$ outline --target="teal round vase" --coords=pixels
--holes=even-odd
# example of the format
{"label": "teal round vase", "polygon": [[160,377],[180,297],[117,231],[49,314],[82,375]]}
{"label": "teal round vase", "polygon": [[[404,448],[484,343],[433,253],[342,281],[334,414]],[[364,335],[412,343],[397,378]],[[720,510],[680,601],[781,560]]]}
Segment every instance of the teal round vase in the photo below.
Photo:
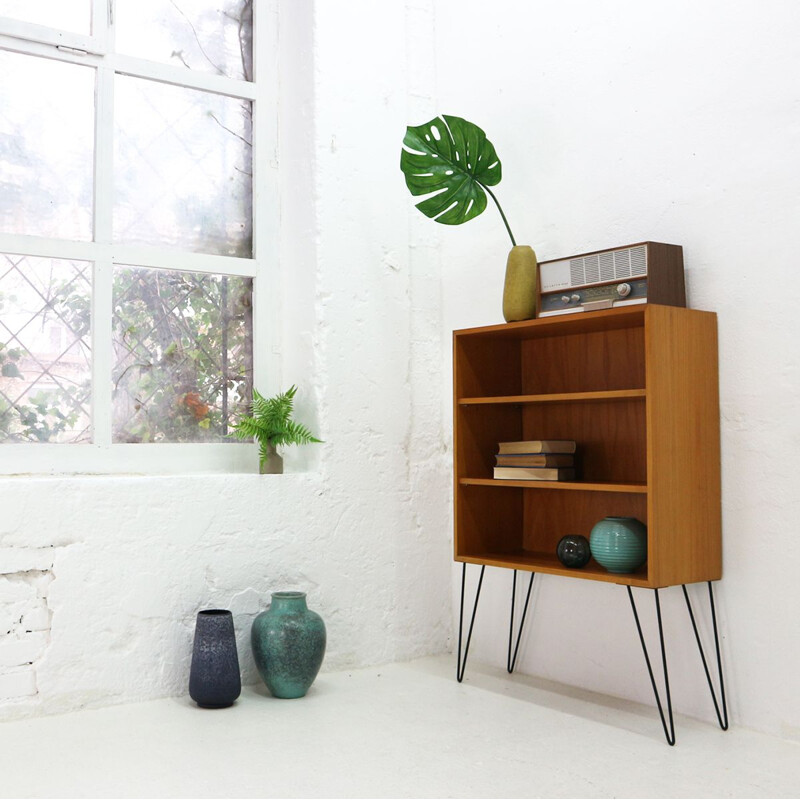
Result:
{"label": "teal round vase", "polygon": [[611,573],[624,574],[633,572],[645,562],[647,557],[647,529],[643,523],[632,517],[606,517],[594,526],[590,535],[590,547],[592,555],[597,562]]}
{"label": "teal round vase", "polygon": [[306,592],[292,591],[273,592],[271,605],[254,619],[251,631],[251,641],[256,665],[261,676],[273,696],[287,699],[298,698],[305,695],[315,679],[322,663],[326,645],[326,630],[322,617],[307,608]]}

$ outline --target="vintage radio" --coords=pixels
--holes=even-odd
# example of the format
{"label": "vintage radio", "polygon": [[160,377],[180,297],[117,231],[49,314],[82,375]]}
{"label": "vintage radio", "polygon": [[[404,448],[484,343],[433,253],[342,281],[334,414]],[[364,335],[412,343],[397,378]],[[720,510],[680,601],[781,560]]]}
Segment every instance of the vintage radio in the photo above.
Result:
{"label": "vintage radio", "polygon": [[648,302],[666,305],[686,306],[682,246],[652,242],[645,242],[633,245],[542,262],[539,265],[540,284],[539,317],[589,311]]}

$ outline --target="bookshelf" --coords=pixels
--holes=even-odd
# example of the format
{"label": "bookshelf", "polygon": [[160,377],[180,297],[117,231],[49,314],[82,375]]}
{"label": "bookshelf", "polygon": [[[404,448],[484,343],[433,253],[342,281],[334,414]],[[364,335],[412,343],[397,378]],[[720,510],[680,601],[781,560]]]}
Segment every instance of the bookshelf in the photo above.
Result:
{"label": "bookshelf", "polygon": [[[717,580],[721,577],[720,449],[716,314],[654,303],[454,331],[454,423],[455,561],[650,588]],[[648,560],[635,574],[611,574],[592,560],[582,569],[565,568],[555,556],[558,540],[567,533],[588,536],[594,524],[606,516],[633,516],[648,525]],[[492,473],[498,442],[531,439],[574,439],[578,444],[576,480],[559,482],[492,480]]]}

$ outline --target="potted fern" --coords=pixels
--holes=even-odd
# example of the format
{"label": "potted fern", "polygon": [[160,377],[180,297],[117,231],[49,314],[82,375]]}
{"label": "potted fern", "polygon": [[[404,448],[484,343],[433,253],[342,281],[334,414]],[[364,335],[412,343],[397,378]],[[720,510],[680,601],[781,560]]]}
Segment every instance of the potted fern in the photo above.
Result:
{"label": "potted fern", "polygon": [[271,398],[264,398],[257,390],[253,389],[252,416],[240,416],[231,435],[241,439],[254,439],[259,446],[260,474],[281,474],[283,470],[283,460],[276,450],[278,446],[318,443],[323,441],[313,436],[307,427],[291,419],[293,408],[293,400],[298,389],[294,384],[290,389]]}
{"label": "potted fern", "polygon": [[413,196],[427,196],[416,206],[422,213],[442,224],[455,225],[461,224],[481,214],[487,206],[487,193],[496,205],[511,241],[512,247],[507,260],[503,297],[503,315],[507,322],[535,318],[538,299],[538,265],[535,253],[530,246],[517,244],[499,202],[489,187],[498,185],[502,176],[501,164],[494,147],[480,127],[460,117],[441,115],[420,126],[409,126],[404,137],[400,164],[409,190]]}

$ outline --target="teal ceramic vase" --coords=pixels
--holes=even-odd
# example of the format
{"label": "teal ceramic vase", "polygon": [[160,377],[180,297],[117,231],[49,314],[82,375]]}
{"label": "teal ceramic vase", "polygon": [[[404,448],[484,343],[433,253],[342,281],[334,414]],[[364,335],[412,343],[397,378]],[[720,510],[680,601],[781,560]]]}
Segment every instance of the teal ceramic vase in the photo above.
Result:
{"label": "teal ceramic vase", "polygon": [[272,593],[272,604],[254,620],[251,631],[251,641],[255,660],[259,673],[273,696],[287,699],[298,698],[305,695],[315,679],[322,663],[326,645],[326,630],[322,617],[307,608],[306,593],[297,591],[281,591]]}
{"label": "teal ceramic vase", "polygon": [[597,562],[611,573],[624,574],[633,572],[645,562],[647,557],[647,529],[643,523],[632,517],[606,517],[594,526],[590,535],[590,544],[591,554]]}

